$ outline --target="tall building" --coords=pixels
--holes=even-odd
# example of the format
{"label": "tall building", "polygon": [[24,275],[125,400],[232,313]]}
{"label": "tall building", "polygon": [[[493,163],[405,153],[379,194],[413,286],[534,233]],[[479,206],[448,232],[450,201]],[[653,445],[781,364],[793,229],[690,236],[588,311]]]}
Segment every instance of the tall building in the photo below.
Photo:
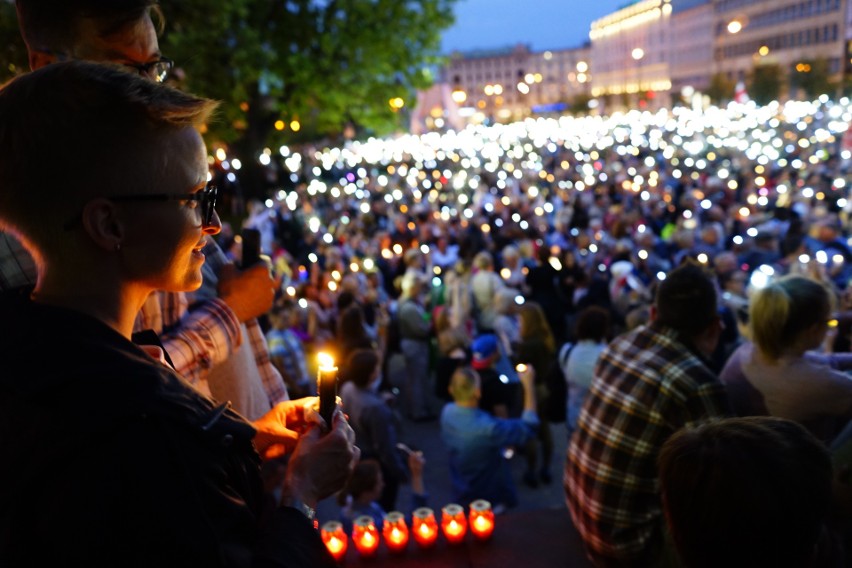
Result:
{"label": "tall building", "polygon": [[711,0],[672,0],[670,56],[671,91],[673,96],[686,95],[688,91],[706,91],[710,84],[713,60],[714,16]]}
{"label": "tall building", "polygon": [[594,73],[592,80],[592,95],[603,99],[608,108],[647,106],[650,100],[654,106],[668,105],[671,86],[670,58],[672,5],[669,0],[639,0],[591,23],[591,57]]}
{"label": "tall building", "polygon": [[834,80],[839,80],[844,69],[848,15],[847,0],[715,0],[713,4],[714,12],[714,72],[723,74],[731,81],[747,81],[754,68],[764,65],[777,66],[782,76],[782,96],[795,97],[797,85],[801,84],[802,74],[812,73],[816,61],[822,61]]}
{"label": "tall building", "polygon": [[453,54],[443,76],[453,92],[453,98],[476,121],[509,121],[532,115],[565,111],[571,103],[588,94],[592,73],[589,45],[568,49],[555,49],[538,52],[531,51],[528,46],[522,44],[506,49]]}

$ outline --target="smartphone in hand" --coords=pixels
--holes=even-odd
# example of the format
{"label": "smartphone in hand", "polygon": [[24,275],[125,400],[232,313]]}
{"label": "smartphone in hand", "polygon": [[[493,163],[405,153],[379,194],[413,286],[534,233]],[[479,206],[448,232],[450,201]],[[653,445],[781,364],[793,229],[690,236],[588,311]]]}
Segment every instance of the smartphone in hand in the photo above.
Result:
{"label": "smartphone in hand", "polygon": [[260,261],[261,250],[260,241],[260,232],[256,229],[244,228],[241,233],[242,243],[242,253],[240,267],[245,269],[256,264]]}

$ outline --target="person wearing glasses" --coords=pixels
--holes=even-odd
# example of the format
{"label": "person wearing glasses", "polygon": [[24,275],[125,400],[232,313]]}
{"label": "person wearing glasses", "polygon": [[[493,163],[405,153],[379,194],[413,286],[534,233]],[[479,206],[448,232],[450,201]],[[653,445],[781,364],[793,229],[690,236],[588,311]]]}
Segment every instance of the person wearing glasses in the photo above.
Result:
{"label": "person wearing glasses", "polygon": [[[0,462],[0,566],[62,565],[336,566],[308,515],[308,507],[341,489],[359,457],[352,430],[339,410],[329,430],[321,435],[322,418],[313,419],[315,398],[282,403],[261,419],[268,426],[257,430],[226,404],[217,404],[183,381],[165,361],[161,348],[131,342],[135,316],[153,290],[186,291],[201,286],[205,239],[222,229],[215,207],[216,190],[208,185],[207,152],[199,131],[217,104],[109,66],[81,61],[65,61],[19,76],[0,90],[0,228],[18,236],[36,261],[38,281],[31,295],[0,296],[0,320],[16,333],[4,334],[0,352],[5,370],[0,376],[0,432],[5,456]],[[281,505],[265,500],[259,466],[262,456],[290,452]]]}
{"label": "person wearing glasses", "polygon": [[[277,285],[265,265],[260,264],[239,272],[212,239],[208,239],[205,247],[204,286],[192,295],[159,291],[148,299],[139,314],[134,331],[140,332],[139,340],[161,343],[178,372],[201,391],[220,400],[230,400],[234,409],[253,421],[262,416],[277,403],[290,399],[284,381],[271,361],[261,328],[256,318],[270,310]],[[18,0],[16,4],[20,30],[28,49],[30,65],[34,70],[60,60],[85,60],[114,63],[155,82],[164,82],[174,63],[160,53],[155,22],[163,23],[162,15],[155,0],[119,0],[108,2],[97,0]],[[4,293],[27,292],[36,281],[33,260],[11,235],[0,233],[0,288]]]}

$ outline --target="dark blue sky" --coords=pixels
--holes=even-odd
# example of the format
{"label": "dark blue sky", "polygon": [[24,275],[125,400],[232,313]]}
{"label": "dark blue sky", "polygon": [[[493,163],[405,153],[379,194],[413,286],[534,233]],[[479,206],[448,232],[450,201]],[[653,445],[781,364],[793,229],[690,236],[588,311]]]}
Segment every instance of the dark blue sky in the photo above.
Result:
{"label": "dark blue sky", "polygon": [[442,51],[446,53],[455,50],[463,51],[498,48],[523,43],[529,44],[537,51],[554,48],[567,48],[579,46],[587,40],[591,22],[629,3],[629,0],[458,0],[455,9],[456,23],[443,34]]}

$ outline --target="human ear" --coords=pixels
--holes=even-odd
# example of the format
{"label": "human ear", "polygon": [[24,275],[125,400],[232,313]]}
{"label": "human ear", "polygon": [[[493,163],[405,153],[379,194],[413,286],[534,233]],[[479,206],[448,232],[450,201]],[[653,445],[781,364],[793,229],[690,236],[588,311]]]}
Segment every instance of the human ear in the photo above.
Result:
{"label": "human ear", "polygon": [[114,203],[106,199],[93,199],[84,206],[82,214],[82,224],[86,232],[97,246],[107,251],[119,251],[124,237],[124,225],[118,214],[118,211]]}

